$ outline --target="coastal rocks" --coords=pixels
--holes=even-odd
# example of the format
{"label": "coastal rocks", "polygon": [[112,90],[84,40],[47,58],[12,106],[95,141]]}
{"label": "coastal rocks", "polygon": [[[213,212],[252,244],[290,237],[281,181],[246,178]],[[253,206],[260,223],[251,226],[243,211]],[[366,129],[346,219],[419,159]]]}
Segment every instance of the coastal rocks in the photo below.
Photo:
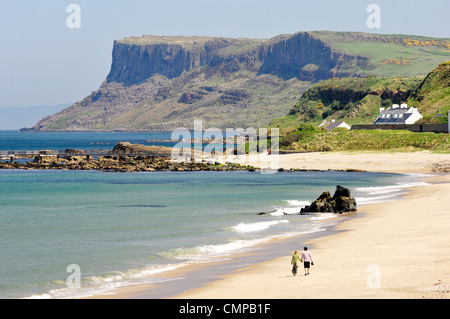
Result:
{"label": "coastal rocks", "polygon": [[216,162],[202,162],[198,163],[194,162],[174,162],[167,158],[147,156],[100,156],[96,159],[89,156],[70,156],[66,157],[48,156],[42,156],[25,163],[0,161],[0,169],[35,169],[39,170],[48,169],[75,170],[94,170],[108,172],[143,172],[166,171],[182,172],[197,171],[231,171],[244,170],[253,172],[257,169],[252,166],[233,163],[227,163],[223,164]]}
{"label": "coastal rocks", "polygon": [[433,164],[431,167],[431,171],[435,173],[446,173],[450,172],[450,162],[446,161],[441,161],[443,162],[438,162]]}
{"label": "coastal rocks", "polygon": [[8,161],[0,160],[0,169],[52,169],[75,170],[94,170],[110,172],[141,172],[164,171],[175,171],[179,172],[188,171],[228,171],[245,170],[254,172],[258,169],[250,165],[244,165],[237,163],[228,162],[224,163],[208,161],[208,162],[203,161],[199,162],[189,161],[180,162],[172,160],[171,155],[172,148],[159,146],[149,146],[138,144],[132,144],[128,142],[118,142],[116,146],[111,150],[99,150],[90,152],[82,150],[67,150],[63,153],[59,152],[55,154],[51,151],[40,151],[37,156],[31,157],[31,154],[21,157],[21,160],[28,159],[29,161],[24,161],[16,162],[13,158]]}
{"label": "coastal rocks", "polygon": [[168,147],[158,146],[149,146],[138,144],[132,144],[129,142],[123,142],[121,141],[117,143],[113,149],[114,154],[115,153],[144,153],[147,155],[151,154],[152,155],[171,155],[172,148]]}
{"label": "coastal rocks", "polygon": [[336,190],[332,197],[329,191],[323,192],[312,204],[301,209],[300,214],[309,213],[311,212],[314,213],[331,212],[338,213],[348,212],[357,210],[357,204],[355,198],[351,197],[351,193],[349,189],[344,187],[340,185],[337,185]]}

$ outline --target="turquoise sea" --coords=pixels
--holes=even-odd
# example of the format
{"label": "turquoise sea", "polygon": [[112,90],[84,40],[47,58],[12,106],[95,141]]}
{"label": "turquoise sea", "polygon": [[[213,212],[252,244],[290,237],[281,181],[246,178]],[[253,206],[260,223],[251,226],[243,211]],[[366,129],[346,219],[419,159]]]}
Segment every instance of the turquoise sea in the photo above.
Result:
{"label": "turquoise sea", "polygon": [[173,146],[175,142],[168,142],[172,134],[171,132],[67,132],[61,133],[55,132],[21,133],[12,130],[4,131],[0,131],[0,151],[27,150],[52,150],[81,149],[86,150],[111,149],[120,141],[148,145]]}
{"label": "turquoise sea", "polygon": [[[259,244],[268,242],[272,238],[289,238],[304,234],[324,233],[339,222],[341,215],[329,214],[298,215],[300,208],[312,201],[325,190],[333,192],[337,184],[350,188],[360,208],[369,203],[391,200],[403,195],[405,187],[424,184],[422,175],[409,175],[357,172],[279,172],[275,174],[242,171],[228,172],[167,172],[117,173],[90,171],[15,170],[0,170],[0,298],[73,298],[112,293],[116,288],[132,284],[180,280],[163,276],[170,270],[196,263],[203,263],[230,258],[236,252],[252,252]],[[68,279],[72,274],[73,264],[78,267],[81,278],[79,288],[68,288]],[[95,142],[100,133],[91,133],[91,139]],[[70,133],[58,133],[62,141],[64,135]]]}

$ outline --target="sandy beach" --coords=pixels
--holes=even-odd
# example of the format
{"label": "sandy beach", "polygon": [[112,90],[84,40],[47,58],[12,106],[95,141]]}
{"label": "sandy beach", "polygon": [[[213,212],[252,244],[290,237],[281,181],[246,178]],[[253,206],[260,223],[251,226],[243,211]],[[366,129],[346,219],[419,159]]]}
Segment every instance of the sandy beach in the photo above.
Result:
{"label": "sandy beach", "polygon": [[302,266],[297,277],[290,275],[290,256],[285,257],[243,269],[209,285],[204,288],[181,294],[178,298],[268,298],[300,298],[450,298],[450,234],[448,230],[450,223],[450,203],[448,196],[450,189],[450,175],[445,175],[436,179],[444,183],[414,188],[405,199],[387,203],[368,205],[360,212],[366,215],[362,218],[352,219],[338,226],[342,232],[299,243],[299,251],[304,244],[309,247],[315,261],[309,276],[304,276]]}
{"label": "sandy beach", "polygon": [[[425,178],[429,185],[413,187],[401,200],[363,206],[357,211],[358,218],[351,218],[339,224],[335,233],[303,241],[299,240],[298,249],[308,246],[314,260],[309,276],[304,276],[303,267],[299,267],[299,275],[292,277],[290,264],[291,254],[265,262],[250,265],[214,280],[203,287],[181,293],[175,298],[192,299],[290,299],[319,298],[323,299],[384,298],[406,299],[425,298],[450,298],[450,292],[450,213],[450,175],[446,169],[450,164],[450,154],[435,154],[427,152],[395,153],[298,153],[279,156],[279,167],[307,169],[356,169],[380,172],[413,173],[432,174]],[[101,298],[142,298],[150,286],[141,285],[120,290],[114,295],[105,296]]]}
{"label": "sandy beach", "polygon": [[318,170],[360,170],[372,172],[405,173],[430,173],[446,171],[450,173],[450,154],[445,154],[433,153],[429,151],[407,152],[387,152],[365,151],[360,151],[356,152],[320,152],[298,153],[281,154],[277,156],[261,154],[242,157],[237,157],[227,158],[226,161],[236,161],[243,164],[250,164],[256,167],[277,169],[282,168],[287,170],[291,169]]}

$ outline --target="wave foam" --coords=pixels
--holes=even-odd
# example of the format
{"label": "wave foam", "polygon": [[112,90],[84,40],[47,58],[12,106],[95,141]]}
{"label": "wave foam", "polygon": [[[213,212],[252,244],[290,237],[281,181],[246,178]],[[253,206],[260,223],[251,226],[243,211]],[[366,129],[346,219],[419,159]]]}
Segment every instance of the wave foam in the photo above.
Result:
{"label": "wave foam", "polygon": [[356,198],[358,204],[361,205],[391,201],[396,199],[400,196],[406,193],[405,189],[412,187],[429,185],[429,183],[423,182],[408,182],[410,183],[405,183],[393,185],[374,187],[366,187],[356,188],[355,190],[361,193],[363,193],[362,196]]}
{"label": "wave foam", "polygon": [[61,288],[52,289],[46,293],[33,295],[23,299],[65,299],[84,298],[97,295],[107,295],[114,294],[115,289],[133,284],[156,283],[173,280],[177,280],[180,278],[161,278],[151,277],[155,275],[182,267],[191,263],[187,262],[185,263],[163,265],[155,265],[140,269],[136,269],[125,271],[103,276],[90,276],[81,279],[81,288],[68,288],[65,282],[60,283]]}
{"label": "wave foam", "polygon": [[290,200],[286,200],[287,205],[285,206],[280,207],[276,207],[274,211],[270,213],[270,215],[275,216],[279,216],[293,214],[298,214],[300,211],[300,209],[310,204],[310,202],[308,201]]}
{"label": "wave foam", "polygon": [[366,187],[356,188],[355,190],[366,193],[366,194],[371,195],[381,194],[388,193],[403,191],[406,188],[414,187],[419,186],[423,186],[430,185],[429,183],[423,182],[413,182],[411,183],[405,183],[401,184],[384,186],[376,187]]}
{"label": "wave foam", "polygon": [[268,221],[253,223],[241,223],[235,226],[231,226],[231,230],[241,233],[253,232],[257,232],[268,228],[275,225],[282,223],[289,223],[289,221],[287,220],[276,220],[272,221]]}

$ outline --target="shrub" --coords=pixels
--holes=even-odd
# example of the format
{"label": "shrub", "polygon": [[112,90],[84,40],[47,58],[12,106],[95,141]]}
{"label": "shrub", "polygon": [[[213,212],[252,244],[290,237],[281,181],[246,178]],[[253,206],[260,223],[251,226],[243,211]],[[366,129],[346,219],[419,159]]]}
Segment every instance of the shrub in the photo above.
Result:
{"label": "shrub", "polygon": [[309,123],[303,123],[298,127],[298,131],[306,132],[307,131],[316,131],[316,127],[313,124]]}

